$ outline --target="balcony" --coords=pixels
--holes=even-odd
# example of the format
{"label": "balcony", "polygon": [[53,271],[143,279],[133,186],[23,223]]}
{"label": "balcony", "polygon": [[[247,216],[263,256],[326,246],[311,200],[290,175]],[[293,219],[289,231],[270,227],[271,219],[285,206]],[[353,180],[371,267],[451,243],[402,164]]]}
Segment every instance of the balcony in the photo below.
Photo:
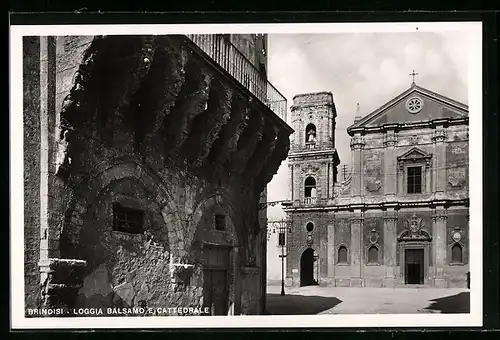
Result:
{"label": "balcony", "polygon": [[285,122],[287,118],[287,103],[286,99],[241,52],[229,41],[222,34],[190,34],[185,35],[204,52],[224,69],[242,85],[248,89],[256,98],[268,107]]}
{"label": "balcony", "polygon": [[317,197],[305,197],[304,199],[303,197],[302,204],[305,205],[316,205],[317,203]]}

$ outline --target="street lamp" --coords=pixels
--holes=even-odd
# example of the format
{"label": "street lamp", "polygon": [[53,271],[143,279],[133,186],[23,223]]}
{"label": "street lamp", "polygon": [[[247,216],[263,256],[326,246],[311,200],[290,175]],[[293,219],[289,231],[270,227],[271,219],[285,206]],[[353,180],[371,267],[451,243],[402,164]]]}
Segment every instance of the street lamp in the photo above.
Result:
{"label": "street lamp", "polygon": [[285,236],[287,232],[290,233],[292,232],[291,227],[291,222],[287,220],[284,219],[276,221],[268,221],[268,228],[269,224],[274,231],[278,230],[279,236],[278,243],[281,248],[281,253],[279,256],[281,259],[281,295],[284,296],[285,294],[285,287],[284,289],[285,283],[284,262],[287,255],[285,254],[286,238]]}

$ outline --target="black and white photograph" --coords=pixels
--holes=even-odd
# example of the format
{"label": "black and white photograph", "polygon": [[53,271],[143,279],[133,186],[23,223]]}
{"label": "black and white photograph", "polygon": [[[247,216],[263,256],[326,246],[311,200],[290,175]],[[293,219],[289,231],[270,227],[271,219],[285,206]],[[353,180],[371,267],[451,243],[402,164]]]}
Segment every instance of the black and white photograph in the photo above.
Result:
{"label": "black and white photograph", "polygon": [[11,286],[12,327],[27,328],[374,327],[453,327],[482,325],[482,71],[481,22],[409,23],[234,24],[11,26]]}

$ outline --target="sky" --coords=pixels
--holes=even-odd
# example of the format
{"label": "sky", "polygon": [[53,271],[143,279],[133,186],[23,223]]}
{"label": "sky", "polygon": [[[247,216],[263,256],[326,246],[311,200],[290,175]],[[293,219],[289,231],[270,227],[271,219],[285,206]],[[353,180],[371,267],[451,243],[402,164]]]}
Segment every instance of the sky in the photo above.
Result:
{"label": "sky", "polygon": [[[376,33],[300,34],[269,34],[268,39],[268,79],[287,99],[288,110],[293,103],[293,96],[297,94],[320,91],[332,91],[337,111],[335,141],[340,158],[339,173],[340,179],[342,165],[347,164],[350,168],[350,138],[345,129],[353,123],[358,102],[361,116],[367,115],[410,87],[413,78],[409,75],[414,69],[418,74],[414,80],[418,85],[468,105],[468,64],[467,39],[464,39],[463,32],[447,31],[448,32]],[[268,186],[268,201],[276,201],[288,199],[289,193],[288,163],[285,159]],[[280,218],[285,216],[280,206],[268,208],[268,218]]]}

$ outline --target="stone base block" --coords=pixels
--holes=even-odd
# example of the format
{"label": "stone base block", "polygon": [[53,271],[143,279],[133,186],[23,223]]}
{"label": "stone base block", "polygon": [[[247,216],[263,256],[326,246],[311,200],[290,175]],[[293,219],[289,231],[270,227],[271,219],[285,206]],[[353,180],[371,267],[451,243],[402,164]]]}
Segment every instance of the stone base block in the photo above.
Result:
{"label": "stone base block", "polygon": [[383,279],[381,278],[366,277],[364,280],[364,287],[378,288],[382,288],[383,286]]}
{"label": "stone base block", "polygon": [[396,278],[392,277],[387,277],[383,279],[383,283],[382,284],[384,288],[393,288],[395,287],[397,283]]}
{"label": "stone base block", "polygon": [[72,308],[75,301],[79,290],[83,285],[83,281],[85,272],[86,262],[82,260],[66,259],[52,259],[43,260],[39,263],[42,281],[41,294],[43,307],[50,308],[59,308],[61,307]]}
{"label": "stone base block", "polygon": [[350,287],[364,287],[365,285],[364,279],[363,278],[359,278],[355,277],[357,278],[350,278]]}
{"label": "stone base block", "polygon": [[335,278],[335,286],[338,287],[349,287],[350,285],[350,279],[348,278]]}
{"label": "stone base block", "polygon": [[446,279],[442,278],[435,278],[434,281],[434,287],[439,288],[448,288],[448,281]]}

